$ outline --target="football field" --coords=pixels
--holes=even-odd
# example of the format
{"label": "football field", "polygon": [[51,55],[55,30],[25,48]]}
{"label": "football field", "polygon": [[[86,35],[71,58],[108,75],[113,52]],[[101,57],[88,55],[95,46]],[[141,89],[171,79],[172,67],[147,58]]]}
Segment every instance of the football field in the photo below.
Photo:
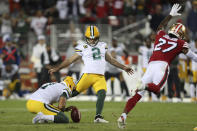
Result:
{"label": "football field", "polygon": [[[38,124],[34,125],[31,121],[35,114],[32,114],[27,111],[25,106],[26,102],[25,100],[7,100],[3,101],[0,101],[0,131],[119,131],[123,129],[118,129],[117,124],[117,119],[121,113],[126,102],[105,102],[105,106],[103,111],[103,115],[105,119],[111,122],[108,124],[94,124],[93,121],[95,113],[95,102],[86,102],[88,101],[76,102],[72,101],[68,102],[68,105],[73,105],[78,107],[81,112],[82,118],[80,123],[72,123],[66,124]],[[197,124],[197,104],[193,103],[161,103],[143,102],[139,102],[136,107],[129,115],[127,119],[127,124],[125,129],[123,130],[128,131],[193,131],[193,129]],[[65,114],[70,117],[70,112]]]}

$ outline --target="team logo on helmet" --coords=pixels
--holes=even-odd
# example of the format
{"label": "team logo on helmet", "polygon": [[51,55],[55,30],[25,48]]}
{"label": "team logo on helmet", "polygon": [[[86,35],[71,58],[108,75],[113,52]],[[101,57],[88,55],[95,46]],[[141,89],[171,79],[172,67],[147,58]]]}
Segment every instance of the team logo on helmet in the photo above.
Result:
{"label": "team logo on helmet", "polygon": [[85,36],[87,44],[89,44],[91,46],[96,46],[97,42],[98,44],[100,34],[98,28],[95,26],[89,26],[86,28],[85,35]]}
{"label": "team logo on helmet", "polygon": [[175,23],[177,24],[173,24],[170,28],[169,27],[168,34],[170,34],[174,35],[180,39],[184,39],[185,37],[185,33],[186,29],[184,25],[180,23]]}

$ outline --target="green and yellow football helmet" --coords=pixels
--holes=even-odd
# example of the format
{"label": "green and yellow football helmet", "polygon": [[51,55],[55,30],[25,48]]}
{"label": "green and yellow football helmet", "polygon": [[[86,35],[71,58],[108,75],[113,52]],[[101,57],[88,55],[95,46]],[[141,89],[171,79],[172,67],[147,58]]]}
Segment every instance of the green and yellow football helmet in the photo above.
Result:
{"label": "green and yellow football helmet", "polygon": [[85,35],[85,36],[87,44],[89,44],[91,46],[96,46],[99,40],[100,34],[98,28],[95,26],[89,26],[86,28]]}
{"label": "green and yellow football helmet", "polygon": [[75,87],[75,83],[74,82],[73,77],[69,76],[66,76],[63,80],[64,83],[70,88],[71,92],[72,92]]}

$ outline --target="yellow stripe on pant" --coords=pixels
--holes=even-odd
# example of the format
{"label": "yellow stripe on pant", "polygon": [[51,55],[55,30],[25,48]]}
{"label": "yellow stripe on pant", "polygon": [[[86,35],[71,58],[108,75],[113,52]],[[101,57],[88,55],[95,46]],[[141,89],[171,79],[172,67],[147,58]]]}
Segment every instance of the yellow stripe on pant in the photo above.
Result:
{"label": "yellow stripe on pant", "polygon": [[80,93],[87,89],[88,89],[91,85],[96,93],[98,92],[98,91],[103,89],[103,90],[107,91],[107,88],[105,79],[104,75],[96,74],[94,74],[84,73],[78,82],[76,86],[76,90]]}
{"label": "yellow stripe on pant", "polygon": [[52,105],[43,103],[39,101],[33,100],[28,100],[26,104],[26,106],[29,112],[36,113],[41,112],[46,115],[58,115],[56,114],[60,112],[60,110]]}

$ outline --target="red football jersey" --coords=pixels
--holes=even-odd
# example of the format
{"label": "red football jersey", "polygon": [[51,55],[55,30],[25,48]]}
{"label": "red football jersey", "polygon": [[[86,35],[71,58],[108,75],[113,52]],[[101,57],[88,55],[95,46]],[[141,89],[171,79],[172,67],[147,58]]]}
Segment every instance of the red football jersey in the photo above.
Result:
{"label": "red football jersey", "polygon": [[183,40],[182,40],[175,38],[170,38],[168,34],[167,34],[163,31],[162,30],[157,33],[155,41],[154,48],[152,55],[150,58],[149,62],[154,61],[163,61],[168,62],[169,65],[173,59],[179,54],[181,53],[183,48],[188,48],[188,43]]}

